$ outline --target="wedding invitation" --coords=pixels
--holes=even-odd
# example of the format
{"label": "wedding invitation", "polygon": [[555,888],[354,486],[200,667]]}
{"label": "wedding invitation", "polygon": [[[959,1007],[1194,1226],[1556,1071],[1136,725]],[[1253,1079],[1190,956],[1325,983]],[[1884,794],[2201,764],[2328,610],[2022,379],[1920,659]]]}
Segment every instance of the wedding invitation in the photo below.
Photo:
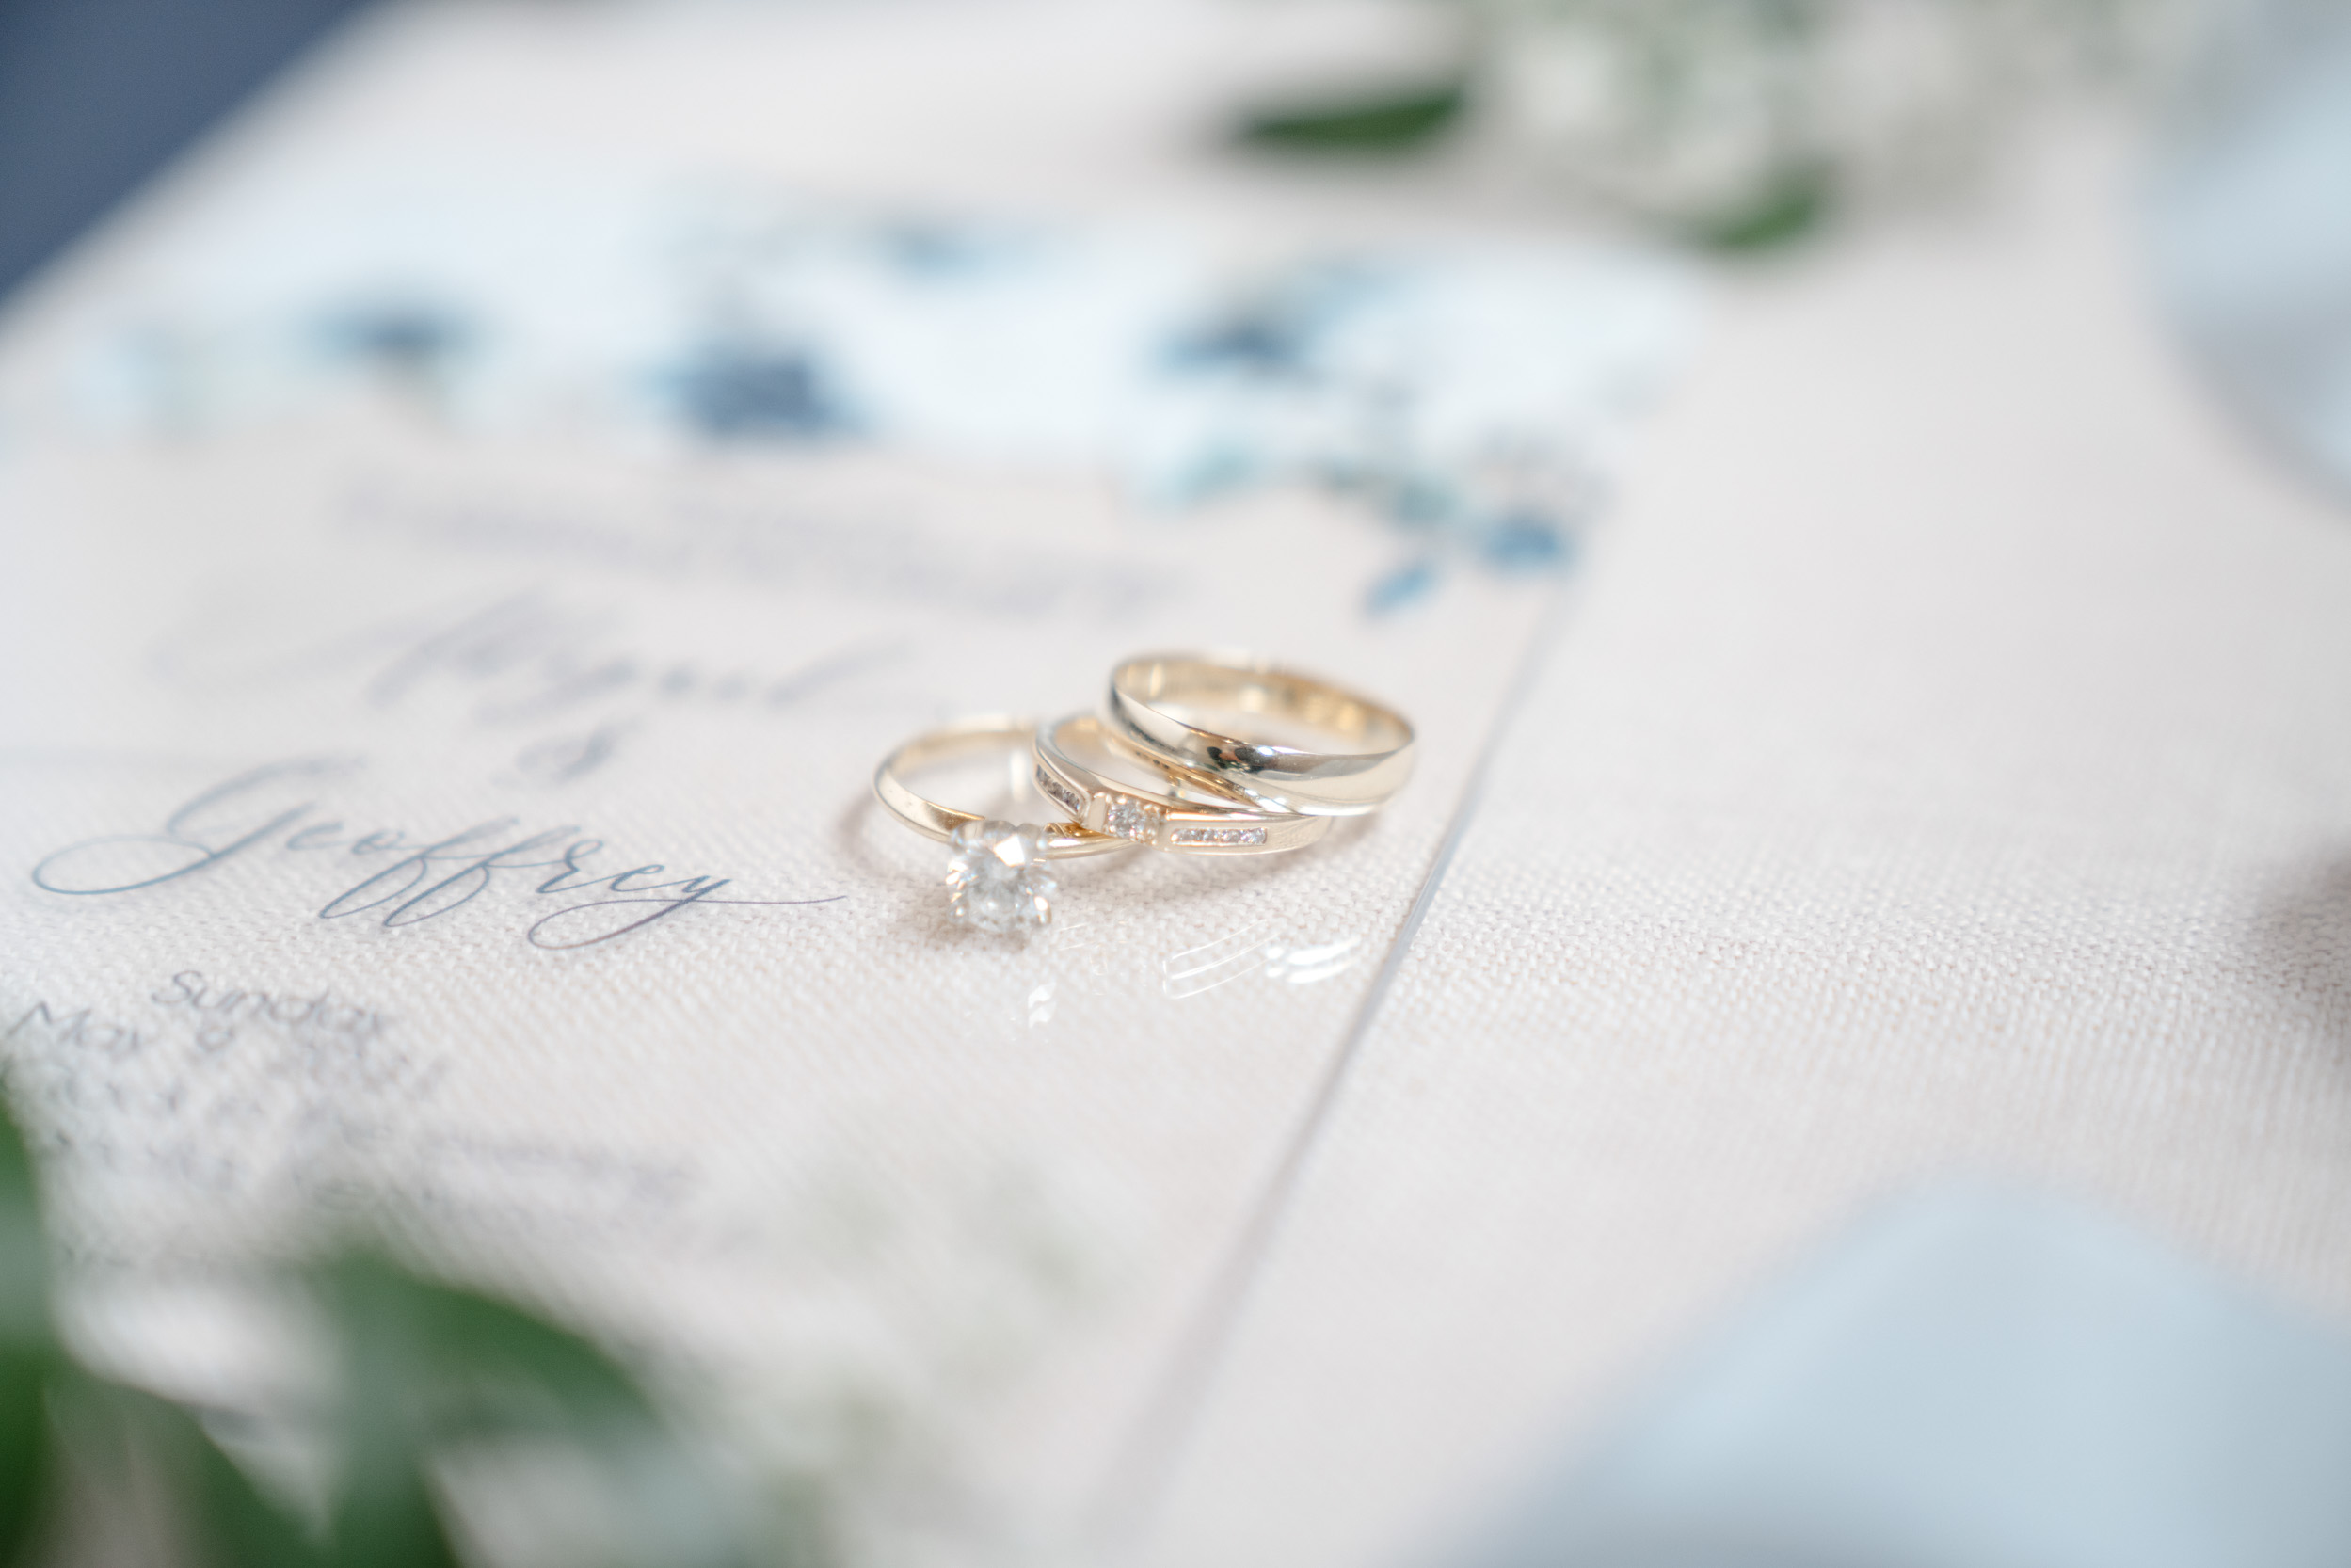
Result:
{"label": "wedding invitation", "polygon": [[[1671,368],[1688,326],[1685,284],[1661,264],[1487,232],[1367,225],[1341,195],[1285,215],[1154,123],[1167,167],[1140,183],[1014,138],[993,151],[957,139],[1023,93],[1000,75],[926,94],[976,23],[939,12],[537,11],[416,6],[374,19],[26,297],[0,338],[0,516],[8,519],[4,1048],[17,1098],[44,1145],[104,1352],[232,1407],[269,1387],[270,1349],[204,1294],[214,1271],[361,1220],[468,1273],[534,1294],[673,1368],[770,1480],[823,1487],[873,1560],[968,1561],[1092,1542],[1145,1495],[1331,1078],[1365,1021],[1604,497],[1610,441]],[[901,741],[964,715],[1090,710],[1118,658],[1185,648],[1249,648],[1377,696],[1418,727],[1417,776],[1394,803],[1295,854],[1228,859],[1139,852],[1062,864],[1052,926],[1023,940],[957,929],[946,916],[945,855],[874,803],[873,766]],[[1047,821],[1017,758],[949,803]],[[992,11],[1055,75],[1065,7]],[[916,118],[882,157],[858,137],[860,92]],[[741,123],[745,59],[770,61],[780,85]],[[1071,128],[1140,135],[1077,88]],[[604,119],[625,90],[641,136]]]}

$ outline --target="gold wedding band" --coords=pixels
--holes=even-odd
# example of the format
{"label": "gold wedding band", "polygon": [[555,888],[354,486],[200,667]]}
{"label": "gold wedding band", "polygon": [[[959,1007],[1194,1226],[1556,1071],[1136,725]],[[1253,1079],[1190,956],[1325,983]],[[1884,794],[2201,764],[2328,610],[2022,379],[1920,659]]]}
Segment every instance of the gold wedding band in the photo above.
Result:
{"label": "gold wedding band", "polygon": [[[1413,767],[1414,730],[1394,710],[1313,678],[1244,657],[1159,656],[1122,662],[1112,672],[1109,718],[1080,712],[1041,730],[1032,720],[999,715],[971,718],[923,734],[892,751],[876,769],[872,787],[883,805],[915,830],[952,846],[944,879],[950,920],[980,932],[1013,936],[1050,923],[1059,885],[1047,861],[1144,845],[1190,855],[1271,854],[1307,845],[1328,833],[1334,818],[1370,812],[1403,785]],[[915,792],[902,775],[990,752],[1019,760],[1011,780],[1017,794],[1030,783],[1071,820],[1044,825],[1016,824],[943,805]],[[1323,752],[1290,744],[1305,736],[1329,737],[1341,748]]]}
{"label": "gold wedding band", "polygon": [[[1157,765],[1134,763],[1134,751],[1115,745],[1113,735],[1091,713],[1080,712],[1036,731],[1037,787],[1086,829],[1161,850],[1217,855],[1273,853],[1309,845],[1329,829],[1331,818],[1207,803],[1176,793],[1177,779]],[[1114,775],[1127,762],[1127,772],[1159,776],[1159,787],[1120,781]]]}
{"label": "gold wedding band", "polygon": [[[1037,728],[1033,720],[1002,715],[988,715],[964,720],[926,733],[892,751],[876,769],[872,787],[883,805],[906,824],[935,840],[952,841],[957,828],[984,822],[982,814],[944,806],[917,793],[904,783],[900,775],[959,760],[993,749],[1026,753],[1032,745]],[[1038,829],[1046,858],[1065,858],[1131,848],[1129,840],[1089,830],[1076,823],[1060,823]]]}
{"label": "gold wedding band", "polygon": [[[1397,792],[1410,777],[1416,758],[1413,726],[1391,708],[1326,681],[1251,657],[1165,654],[1129,659],[1112,669],[1108,703],[1110,721],[1167,768],[1189,773],[1265,810],[1321,818],[1367,814]],[[1336,741],[1342,749],[1310,749],[1290,743],[1299,728]]]}

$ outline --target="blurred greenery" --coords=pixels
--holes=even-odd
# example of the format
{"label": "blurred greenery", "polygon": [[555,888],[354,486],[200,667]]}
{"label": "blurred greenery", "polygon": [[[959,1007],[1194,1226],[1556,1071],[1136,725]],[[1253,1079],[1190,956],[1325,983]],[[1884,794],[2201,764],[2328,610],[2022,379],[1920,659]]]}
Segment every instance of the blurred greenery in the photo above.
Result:
{"label": "blurred greenery", "polygon": [[0,1565],[9,1568],[134,1560],[227,1568],[450,1568],[487,1561],[448,1481],[502,1447],[511,1451],[565,1453],[589,1483],[566,1496],[598,1526],[593,1561],[633,1568],[733,1568],[755,1556],[742,1517],[633,1377],[586,1338],[492,1297],[427,1279],[375,1252],[342,1252],[295,1271],[295,1281],[316,1305],[340,1362],[324,1432],[328,1482],[321,1496],[298,1496],[257,1480],[216,1435],[226,1413],[199,1409],[118,1381],[76,1357],[58,1331],[36,1172],[19,1126],[0,1107]]}
{"label": "blurred greenery", "polygon": [[1299,101],[1259,105],[1236,119],[1230,139],[1255,152],[1404,155],[1460,140],[1531,172],[1563,199],[1617,210],[1673,241],[1716,253],[1764,253],[1822,232],[1855,210],[1934,197],[1966,185],[2014,133],[2033,101],[2145,81],[2180,47],[2181,21],[2206,0],[1438,0],[1452,32],[1435,32],[1419,87],[1350,94],[1326,88]]}
{"label": "blurred greenery", "polygon": [[1367,94],[1321,105],[1269,110],[1244,115],[1234,132],[1243,145],[1270,150],[1395,153],[1424,146],[1459,118],[1468,103],[1469,85],[1462,78],[1397,90]]}
{"label": "blurred greenery", "polygon": [[1748,194],[1719,210],[1695,214],[1683,225],[1682,238],[1699,248],[1722,253],[1756,252],[1777,248],[1815,232],[1832,212],[1835,187],[1832,171],[1819,163],[1801,162],[1775,171]]}

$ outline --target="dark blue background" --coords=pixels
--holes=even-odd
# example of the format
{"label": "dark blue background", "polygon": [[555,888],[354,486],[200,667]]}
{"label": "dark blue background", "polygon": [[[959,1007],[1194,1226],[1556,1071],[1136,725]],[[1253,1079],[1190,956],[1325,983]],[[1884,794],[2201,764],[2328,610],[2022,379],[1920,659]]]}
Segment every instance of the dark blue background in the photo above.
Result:
{"label": "dark blue background", "polygon": [[4,296],[184,146],[363,0],[0,0],[0,296]]}

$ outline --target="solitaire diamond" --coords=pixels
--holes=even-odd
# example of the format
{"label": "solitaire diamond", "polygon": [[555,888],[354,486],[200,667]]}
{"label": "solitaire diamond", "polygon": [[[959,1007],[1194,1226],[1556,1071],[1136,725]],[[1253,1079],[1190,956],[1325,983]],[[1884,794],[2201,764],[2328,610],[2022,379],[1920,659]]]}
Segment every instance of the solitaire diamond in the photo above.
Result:
{"label": "solitaire diamond", "polygon": [[992,820],[964,824],[951,834],[952,853],[945,881],[951,895],[950,915],[957,921],[992,934],[1006,934],[1049,923],[1055,885],[1044,860],[1045,835],[1039,828]]}
{"label": "solitaire diamond", "polygon": [[1140,842],[1147,842],[1154,837],[1161,816],[1159,808],[1140,802],[1114,797],[1109,803],[1105,823],[1106,832]]}

